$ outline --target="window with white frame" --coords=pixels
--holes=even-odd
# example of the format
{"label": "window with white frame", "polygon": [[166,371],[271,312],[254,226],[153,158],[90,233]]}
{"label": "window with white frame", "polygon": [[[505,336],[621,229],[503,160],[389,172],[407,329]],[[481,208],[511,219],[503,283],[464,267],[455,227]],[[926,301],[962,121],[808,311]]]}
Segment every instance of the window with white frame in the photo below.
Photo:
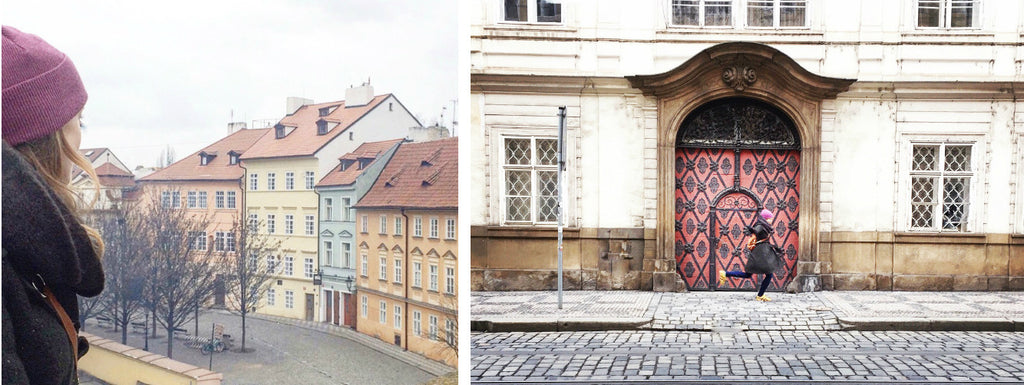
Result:
{"label": "window with white frame", "polygon": [[276,292],[274,288],[271,288],[267,290],[267,305],[270,306],[274,306],[276,301]]}
{"label": "window with white frame", "polygon": [[385,215],[380,215],[379,218],[379,234],[384,235],[388,234],[387,233],[387,216]]}
{"label": "window with white frame", "polygon": [[807,4],[807,0],[747,0],[746,17],[748,27],[774,27],[778,28],[793,27],[806,27]]}
{"label": "window with white frame", "polygon": [[368,297],[364,295],[362,296],[361,297],[361,314],[362,318],[367,318],[368,316]]}
{"label": "window with white frame", "polygon": [[248,228],[250,233],[254,233],[258,232],[258,213],[254,213],[250,212],[248,216]]}
{"label": "window with white frame", "polygon": [[274,234],[276,230],[276,227],[275,214],[267,214],[267,233],[270,234]]}
{"label": "window with white frame", "polygon": [[972,165],[972,145],[968,143],[912,143],[912,165],[910,169],[910,230],[966,232],[969,228],[968,217],[970,209],[970,190],[974,173]]}
{"label": "window with white frame", "polygon": [[366,233],[368,233],[368,216],[366,215],[362,215],[361,218],[361,232],[365,234]]}
{"label": "window with white frame", "polygon": [[162,191],[161,194],[161,207],[164,209],[170,209],[171,207],[171,192],[169,191]]}
{"label": "window with white frame", "polygon": [[226,194],[226,204],[227,208],[232,209],[236,208],[236,192],[234,191],[227,191]]}
{"label": "window with white frame", "polygon": [[207,247],[207,237],[206,232],[189,232],[189,235],[193,240],[190,245],[190,249],[195,250],[199,250],[204,251]]}
{"label": "window with white frame", "polygon": [[268,255],[266,258],[267,264],[266,262],[267,273],[270,274],[274,274],[276,269],[276,261],[274,257]]}
{"label": "window with white frame", "polygon": [[333,241],[323,241],[324,254],[325,264],[327,266],[334,266],[333,255]]}
{"label": "window with white frame", "polygon": [[294,260],[294,256],[289,256],[285,255],[284,260],[283,275],[288,276],[294,275],[293,274]]}
{"label": "window with white frame", "polygon": [[394,283],[399,284],[402,282],[402,273],[403,265],[401,256],[400,252],[395,251],[394,268]]}
{"label": "window with white frame", "polygon": [[286,172],[285,177],[285,189],[288,190],[294,190],[294,172]]}
{"label": "window with white frame", "polygon": [[557,215],[557,140],[549,138],[511,138],[505,138],[504,175],[504,218],[506,222],[527,224],[548,223],[556,223]]}
{"label": "window with white frame", "polygon": [[402,317],[402,310],[401,306],[396,304],[395,306],[394,304],[394,328],[399,329],[401,329]]}
{"label": "window with white frame", "polygon": [[429,338],[434,341],[437,341],[438,337],[437,335],[438,331],[438,318],[434,315],[429,315]]}
{"label": "window with white frame", "polygon": [[275,190],[276,188],[276,173],[269,172],[268,174],[267,172],[267,189],[270,190]]}
{"label": "window with white frame", "polygon": [[434,238],[434,239],[438,238],[439,226],[439,222],[438,218],[434,217],[432,217],[429,221],[429,238]]}
{"label": "window with white frame", "polygon": [[412,219],[414,219],[413,234],[414,237],[422,237],[422,217],[418,216],[416,216]]}
{"label": "window with white frame", "polygon": [[450,240],[454,240],[456,237],[456,218],[446,218],[446,239]]}
{"label": "window with white frame", "polygon": [[226,232],[224,236],[226,245],[225,246],[225,250],[229,252],[235,252],[236,250],[235,234],[232,232]]}
{"label": "window with white frame", "polygon": [[180,191],[172,191],[171,194],[171,208],[177,209],[181,207],[181,202],[182,200],[180,196]]}
{"label": "window with white frame", "polygon": [[285,224],[284,233],[287,234],[293,234],[294,230],[294,216],[291,214],[286,214],[285,217],[285,221],[284,226]]}
{"label": "window with white frame", "polygon": [[197,197],[197,192],[195,191],[188,191],[187,194],[187,206],[189,209],[193,209],[198,208]]}
{"label": "window with white frame", "polygon": [[417,261],[413,263],[413,280],[410,286],[417,288],[421,287],[422,273],[422,263]]}
{"label": "window with white frame", "polygon": [[412,321],[413,334],[418,337],[421,336],[421,312],[415,309],[412,313],[413,316]]}
{"label": "window with white frame", "polygon": [[206,191],[199,191],[197,196],[197,200],[198,208],[205,209],[208,207],[208,195]]}
{"label": "window with white frame", "polygon": [[445,294],[455,295],[455,268],[450,266],[446,268],[446,289]]}
{"label": "window with white frame", "polygon": [[699,27],[727,27],[733,25],[734,10],[733,3],[736,0],[671,0],[672,25]]}
{"label": "window with white frame", "polygon": [[561,23],[561,2],[541,0],[504,0],[503,20],[507,22],[527,22],[550,23]]}
{"label": "window with white frame", "polygon": [[401,216],[395,216],[394,220],[395,228],[394,235],[399,236],[403,235],[403,217]]}
{"label": "window with white frame", "polygon": [[342,220],[347,222],[353,220],[353,215],[351,205],[351,198],[342,198],[341,212]]}
{"label": "window with white frame", "polygon": [[215,243],[214,250],[217,251],[226,251],[226,238],[225,240],[226,232],[215,232],[215,236],[214,239]]}
{"label": "window with white frame", "polygon": [[290,309],[294,308],[294,292],[290,290],[285,290],[285,308]]}
{"label": "window with white frame", "polygon": [[305,215],[305,234],[310,236],[315,235],[315,215]]}
{"label": "window with white frame", "polygon": [[312,190],[314,187],[314,172],[310,171],[306,171],[305,174],[305,188],[308,190]]}
{"label": "window with white frame", "polygon": [[250,173],[249,177],[250,183],[249,188],[250,186],[250,191],[258,191],[258,173]]}
{"label": "window with white frame", "polygon": [[379,280],[383,281],[387,281],[387,260],[386,251],[381,251],[379,257]]}
{"label": "window with white frame", "polygon": [[353,264],[351,252],[351,244],[347,242],[341,242],[341,252],[342,264],[344,268],[352,268]]}
{"label": "window with white frame", "polygon": [[379,323],[383,325],[387,325],[387,305],[386,301],[380,300],[379,303]]}
{"label": "window with white frame", "polygon": [[324,214],[323,221],[334,221],[333,210],[333,198],[329,198],[325,197],[324,200]]}
{"label": "window with white frame", "polygon": [[216,191],[215,194],[215,208],[218,209],[224,209],[225,207],[225,192],[223,191]]}
{"label": "window with white frame", "polygon": [[314,275],[314,259],[307,256],[304,260],[304,277],[308,279],[312,279]]}
{"label": "window with white frame", "polygon": [[361,266],[360,273],[361,271],[361,276],[366,277],[368,277],[368,251],[365,249],[361,249]]}
{"label": "window with white frame", "polygon": [[917,13],[917,26],[920,28],[975,28],[979,27],[980,15],[979,8],[981,0],[916,0]]}
{"label": "window with white frame", "polygon": [[455,346],[455,340],[457,336],[455,328],[455,323],[451,318],[446,318],[445,327],[445,336],[446,342],[448,346]]}
{"label": "window with white frame", "polygon": [[428,289],[437,292],[438,290],[438,265],[432,263],[429,267],[429,285]]}

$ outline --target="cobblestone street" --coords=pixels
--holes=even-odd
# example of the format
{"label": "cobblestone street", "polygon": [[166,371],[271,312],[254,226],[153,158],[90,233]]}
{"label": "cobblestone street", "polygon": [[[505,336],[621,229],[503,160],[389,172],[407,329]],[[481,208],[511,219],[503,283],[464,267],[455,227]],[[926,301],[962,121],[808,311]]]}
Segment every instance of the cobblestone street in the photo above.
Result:
{"label": "cobblestone street", "polygon": [[847,381],[876,382],[925,382],[930,383],[995,382],[1018,383],[1024,380],[1024,334],[1005,332],[898,332],[788,331],[698,332],[644,331],[508,333],[474,333],[472,341],[473,351],[471,378],[474,382],[559,382],[588,383],[649,380],[673,383],[752,381],[790,382]]}

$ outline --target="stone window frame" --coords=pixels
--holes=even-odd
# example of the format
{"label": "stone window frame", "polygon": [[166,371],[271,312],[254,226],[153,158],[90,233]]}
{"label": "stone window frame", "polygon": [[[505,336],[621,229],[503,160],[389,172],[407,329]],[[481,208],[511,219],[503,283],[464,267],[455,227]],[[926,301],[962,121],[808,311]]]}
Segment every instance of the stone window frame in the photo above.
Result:
{"label": "stone window frame", "polygon": [[[491,213],[499,218],[499,223],[503,226],[547,227],[557,227],[557,221],[539,221],[535,209],[537,202],[537,171],[557,171],[558,165],[536,165],[536,143],[537,139],[557,140],[557,126],[552,129],[508,129],[498,128],[497,143],[492,146],[492,175],[494,179],[491,195],[499,198],[496,212]],[[508,220],[507,215],[508,200],[506,195],[507,187],[506,171],[511,170],[529,170],[531,174],[530,219],[525,221]],[[530,139],[532,155],[529,165],[506,165],[506,139]],[[569,184],[572,177],[572,168],[570,164],[573,154],[571,134],[572,127],[567,127],[566,140],[566,168],[563,172],[563,183]],[[565,193],[565,202],[573,202],[573,196],[572,189],[567,186],[563,186]],[[564,211],[563,224],[569,226],[567,219],[572,217],[568,212],[571,204],[567,204]]]}
{"label": "stone window frame", "polygon": [[[898,160],[897,167],[896,214],[897,231],[909,233],[976,234],[984,232],[983,221],[985,217],[984,213],[986,205],[984,198],[987,193],[985,189],[987,170],[986,166],[988,135],[981,133],[938,133],[934,134],[914,133],[904,133],[899,136]],[[968,196],[967,225],[965,231],[953,230],[944,230],[940,228],[919,229],[911,227],[911,174],[913,170],[913,146],[922,144],[963,145],[971,145],[971,168],[972,172]]]}

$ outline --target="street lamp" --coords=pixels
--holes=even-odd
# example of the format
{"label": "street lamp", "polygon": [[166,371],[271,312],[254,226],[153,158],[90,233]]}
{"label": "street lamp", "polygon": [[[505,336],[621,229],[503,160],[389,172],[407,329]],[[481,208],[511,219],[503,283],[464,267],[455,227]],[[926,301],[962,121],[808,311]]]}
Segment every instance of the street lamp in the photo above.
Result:
{"label": "street lamp", "polygon": [[352,288],[354,280],[352,276],[346,276],[344,280],[346,287],[350,293],[352,292]]}
{"label": "street lamp", "polygon": [[317,269],[313,276],[313,285],[316,286],[322,286],[323,280],[323,271],[319,269]]}

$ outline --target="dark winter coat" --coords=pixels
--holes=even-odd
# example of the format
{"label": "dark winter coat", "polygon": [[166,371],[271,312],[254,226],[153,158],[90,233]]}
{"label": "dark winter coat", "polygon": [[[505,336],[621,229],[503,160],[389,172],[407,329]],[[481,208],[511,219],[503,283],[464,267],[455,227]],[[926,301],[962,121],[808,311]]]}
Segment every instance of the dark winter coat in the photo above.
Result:
{"label": "dark winter coat", "polygon": [[56,311],[49,305],[32,283],[39,278],[48,286],[74,323],[76,330],[80,328],[77,295],[90,297],[98,295],[103,290],[104,278],[100,260],[92,248],[90,239],[78,221],[36,172],[9,144],[3,143],[2,160],[2,353],[2,384],[77,384],[76,360],[88,351],[88,343],[79,336],[78,351],[74,354],[67,334]]}
{"label": "dark winter coat", "polygon": [[753,249],[749,251],[748,258],[745,267],[745,271],[749,273],[760,274],[765,274],[772,273],[781,267],[782,263],[776,247],[770,243],[769,239],[773,231],[771,224],[759,217],[752,226],[746,228],[756,237],[757,243]]}

